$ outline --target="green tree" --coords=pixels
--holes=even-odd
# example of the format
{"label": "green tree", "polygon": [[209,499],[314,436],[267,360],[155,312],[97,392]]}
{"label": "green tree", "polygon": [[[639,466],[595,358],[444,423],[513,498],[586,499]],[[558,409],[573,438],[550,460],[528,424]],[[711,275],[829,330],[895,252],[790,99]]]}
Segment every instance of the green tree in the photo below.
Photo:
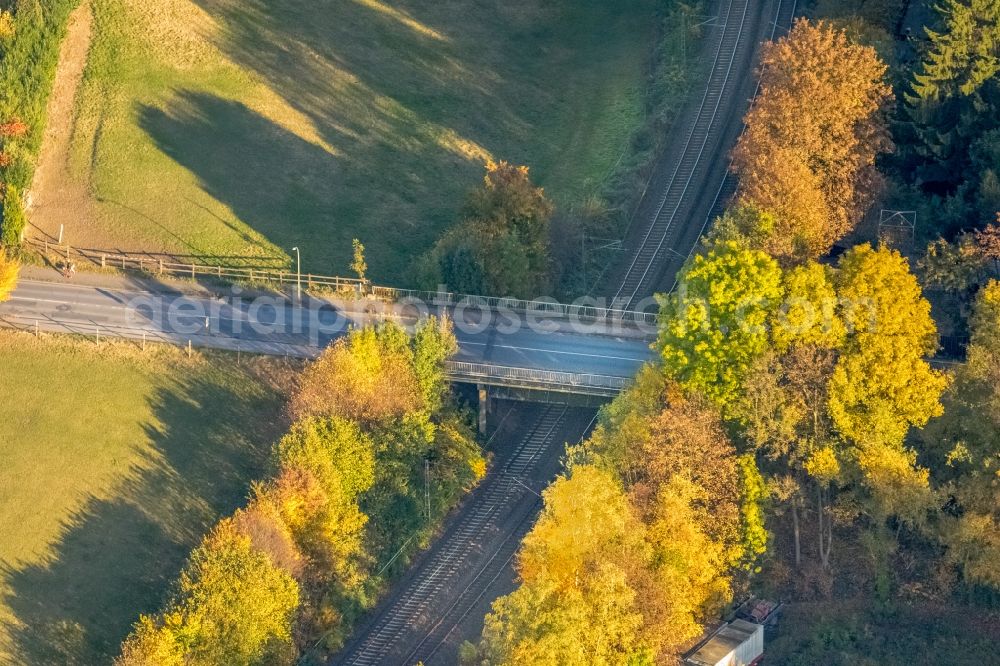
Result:
{"label": "green tree", "polygon": [[351,266],[351,270],[356,274],[359,280],[365,281],[368,267],[365,257],[365,247],[357,238],[352,240],[353,256]]}
{"label": "green tree", "polygon": [[828,386],[837,351],[811,344],[795,344],[783,354],[767,353],[755,363],[734,411],[745,437],[769,465],[780,508],[791,517],[796,566],[801,564],[802,520],[806,507],[813,502],[815,509],[820,561],[828,566],[833,538],[831,518],[832,488],[841,478],[841,461],[847,457],[842,443],[835,435],[827,412]]}
{"label": "green tree", "polygon": [[371,487],[374,481],[374,444],[369,436],[363,433],[357,424],[342,418],[311,418],[296,422],[278,444],[275,450],[279,466],[283,468],[297,468],[307,471],[314,476],[328,494],[354,498]]}
{"label": "green tree", "polygon": [[450,320],[431,317],[419,323],[416,328],[412,339],[414,373],[423,398],[425,409],[430,412],[437,412],[443,404],[444,398],[449,390],[449,386],[445,373],[445,362],[459,350]]}
{"label": "green tree", "polygon": [[674,378],[687,389],[701,393],[723,408],[724,414],[735,399],[753,361],[765,351],[769,343],[767,324],[772,312],[783,296],[781,269],[773,259],[761,251],[744,249],[735,242],[727,241],[712,248],[705,254],[695,255],[682,272],[677,290],[661,300],[660,332],[657,344],[667,375]]}
{"label": "green tree", "polygon": [[453,291],[533,298],[540,294],[547,282],[549,270],[549,226],[554,208],[541,189],[532,184],[527,167],[502,162],[488,162],[483,186],[472,192],[465,209],[463,222],[444,236],[422,263],[424,275],[423,280],[429,289],[445,283]]}
{"label": "green tree", "polygon": [[727,208],[720,217],[715,220],[703,242],[707,247],[731,241],[746,249],[766,251],[777,226],[775,215],[747,202],[736,202],[736,204]]}
{"label": "green tree", "polygon": [[944,21],[945,30],[938,32],[926,27],[931,46],[922,64],[922,72],[915,75],[914,92],[921,101],[939,101],[961,95],[968,96],[973,94],[1000,71],[1000,5],[995,0],[946,0],[938,6]]}
{"label": "green tree", "polygon": [[[952,200],[970,205],[996,187],[995,158],[977,159],[978,154],[995,152],[997,144],[997,116],[1000,109],[1000,82],[996,75],[1000,68],[997,45],[1000,41],[1000,5],[994,0],[947,0],[935,6],[941,15],[942,31],[927,29],[930,45],[914,78],[911,94],[906,95],[907,109],[916,136],[915,149],[919,160],[904,167],[917,183],[928,182],[938,185],[940,189],[957,190]],[[968,226],[967,217],[962,222],[951,226]],[[990,218],[995,209],[983,211]]]}
{"label": "green tree", "polygon": [[971,235],[962,235],[952,243],[940,238],[930,243],[925,254],[918,263],[923,283],[927,288],[937,288],[962,294],[966,293],[982,279],[986,261],[982,252]]}
{"label": "green tree", "polygon": [[960,567],[966,581],[1000,588],[1000,443],[1000,283],[991,280],[979,293],[970,323],[971,338],[966,361],[956,369],[954,382],[944,394],[944,414],[930,423],[922,437],[923,455],[928,458],[935,479],[957,504],[957,510],[941,516],[939,532],[949,561]]}

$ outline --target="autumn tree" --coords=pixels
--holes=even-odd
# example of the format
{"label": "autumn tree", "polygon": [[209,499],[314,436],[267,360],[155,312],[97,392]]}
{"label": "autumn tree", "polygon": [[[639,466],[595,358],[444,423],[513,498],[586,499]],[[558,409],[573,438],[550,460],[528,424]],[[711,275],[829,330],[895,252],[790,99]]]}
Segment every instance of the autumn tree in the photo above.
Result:
{"label": "autumn tree", "polygon": [[787,270],[782,275],[784,298],[779,307],[774,310],[769,323],[773,347],[783,353],[797,346],[809,345],[822,349],[835,349],[841,347],[846,334],[846,328],[838,312],[839,299],[833,281],[833,271],[828,267],[813,261]]}
{"label": "autumn tree", "polygon": [[443,363],[457,348],[449,321],[431,318],[419,324],[413,338],[397,325],[392,323],[355,330],[326,349],[322,354],[305,372],[290,407],[293,416],[300,419],[309,416],[341,416],[363,422],[371,422],[400,417],[414,411],[433,411],[439,406],[446,387]]}
{"label": "autumn tree", "polygon": [[930,368],[924,357],[937,351],[936,326],[930,314],[930,306],[905,260],[898,252],[883,247],[876,250],[861,244],[842,256],[836,278],[844,320],[851,329],[831,382],[830,409],[835,426],[842,434],[856,442],[902,442],[910,426],[923,426],[928,419],[941,413],[939,398],[946,383],[944,376]]}
{"label": "autumn tree", "polygon": [[7,301],[16,286],[20,270],[20,265],[17,261],[10,257],[0,248],[0,302]]}
{"label": "autumn tree", "polygon": [[298,587],[290,575],[274,565],[268,556],[255,550],[249,538],[240,534],[231,521],[222,521],[192,554],[181,575],[177,589],[163,613],[155,617],[143,616],[123,646],[121,655],[115,662],[120,666],[166,666],[190,664],[249,666],[260,664],[293,664],[295,656],[291,643],[291,629],[293,614],[298,602]]}
{"label": "autumn tree", "polygon": [[876,156],[891,147],[883,112],[892,92],[885,82],[886,67],[871,48],[851,43],[844,32],[823,21],[814,23],[799,18],[788,35],[762,48],[760,92],[745,119],[746,129],[734,150],[733,168],[740,180],[737,200],[773,214],[774,224],[765,249],[775,256],[787,260],[820,256],[855,226],[873,200],[881,180],[874,166]]}
{"label": "autumn tree", "polygon": [[305,372],[290,407],[293,416],[298,419],[310,416],[342,416],[360,421],[375,421],[419,409],[421,405],[420,390],[412,368],[412,354],[405,335],[395,324],[389,324],[379,329],[369,328],[357,329],[327,348]]}
{"label": "autumn tree", "polygon": [[641,521],[631,503],[610,473],[582,464],[554,483],[544,494],[545,507],[534,528],[525,539],[516,564],[521,584],[513,593],[498,600],[486,620],[482,642],[468,663],[510,664],[652,664],[701,632],[704,620],[719,609],[729,596],[724,547],[703,532],[704,493],[697,484],[678,474],[649,501],[647,519]]}
{"label": "autumn tree", "polygon": [[549,224],[554,208],[542,190],[531,182],[528,168],[501,161],[487,163],[483,186],[473,191],[465,208],[462,223],[446,234],[423,260],[424,280],[430,289],[444,283],[452,290],[466,293],[533,298],[541,294],[547,281],[549,269]]}
{"label": "autumn tree", "polygon": [[[989,224],[984,229],[976,231],[974,235],[976,245],[981,256],[985,260],[993,263],[994,270],[1000,272],[1000,224]],[[1000,221],[1000,212],[997,216],[998,223]]]}
{"label": "autumn tree", "polygon": [[310,418],[297,422],[274,448],[279,474],[272,481],[256,485],[254,497],[247,509],[237,513],[235,520],[263,553],[285,553],[275,561],[289,558],[288,549],[281,537],[283,527],[291,538],[296,552],[301,553],[304,564],[298,577],[302,591],[298,625],[300,641],[311,645],[321,637],[332,647],[339,646],[347,637],[349,626],[344,620],[344,613],[359,614],[364,596],[364,584],[371,560],[364,544],[367,517],[360,508],[361,498],[375,483],[375,445],[371,437],[355,423],[339,417],[329,418]]}
{"label": "autumn tree", "polygon": [[549,664],[584,663],[609,665],[627,662],[645,651],[639,635],[643,619],[636,606],[635,572],[647,557],[643,527],[634,514],[625,496],[611,476],[592,467],[578,467],[571,476],[558,478],[544,493],[544,510],[532,530],[525,538],[517,558],[517,572],[522,583],[517,591],[495,602],[484,629],[482,651],[490,664]]}
{"label": "autumn tree", "polygon": [[762,251],[744,249],[734,241],[728,241],[711,248],[707,253],[695,255],[680,275],[678,289],[661,301],[660,330],[657,346],[667,375],[677,380],[685,389],[701,393],[726,410],[735,398],[753,360],[764,352],[769,342],[767,325],[771,312],[783,295],[780,266]]}
{"label": "autumn tree", "polygon": [[947,383],[946,377],[930,367],[924,357],[937,349],[937,335],[930,308],[904,258],[892,250],[861,245],[846,253],[840,261],[837,284],[845,319],[851,329],[830,381],[828,405],[834,428],[854,446],[854,457],[863,482],[871,493],[870,509],[879,517],[898,515],[912,522],[918,522],[929,500],[926,470],[916,466],[916,454],[903,444],[910,427],[921,427],[942,410],[939,399]]}

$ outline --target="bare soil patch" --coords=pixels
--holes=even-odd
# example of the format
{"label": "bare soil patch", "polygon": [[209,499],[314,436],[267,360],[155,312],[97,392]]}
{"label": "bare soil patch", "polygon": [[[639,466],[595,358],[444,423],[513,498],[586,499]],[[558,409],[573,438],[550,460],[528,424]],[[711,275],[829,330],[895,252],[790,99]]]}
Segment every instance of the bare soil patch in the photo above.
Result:
{"label": "bare soil patch", "polygon": [[47,109],[47,124],[38,164],[30,192],[30,206],[29,213],[34,233],[57,238],[60,225],[86,217],[90,202],[87,184],[72,177],[69,170],[69,158],[76,117],[76,99],[83,77],[93,33],[93,19],[90,1],[84,0],[71,16],[67,29],[67,34],[61,48],[57,70]]}

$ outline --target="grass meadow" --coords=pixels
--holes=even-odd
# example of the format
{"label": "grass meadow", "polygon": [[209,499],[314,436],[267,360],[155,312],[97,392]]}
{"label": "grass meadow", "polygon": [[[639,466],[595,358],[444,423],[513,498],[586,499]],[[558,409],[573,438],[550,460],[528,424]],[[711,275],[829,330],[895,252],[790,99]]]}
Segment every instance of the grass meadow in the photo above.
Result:
{"label": "grass meadow", "polygon": [[246,358],[240,367],[227,355],[193,356],[171,348],[151,348],[144,353],[128,343],[102,343],[99,349],[90,341],[0,332],[0,392],[6,397],[0,406],[0,641],[0,664],[108,664],[140,612],[155,612],[190,551],[212,524],[244,501],[250,480],[263,476],[270,446],[280,432],[288,369],[276,361]]}
{"label": "grass meadow", "polygon": [[481,181],[484,161],[491,158],[525,163],[564,209],[581,202],[611,175],[644,117],[648,69],[657,40],[655,0],[336,0],[90,0],[94,17],[92,43],[77,100],[68,159],[69,176],[87,195],[59,219],[39,210],[34,222],[51,234],[65,223],[69,242],[82,246],[161,251],[230,263],[290,265],[293,245],[301,247],[304,271],[347,274],[354,236],[366,243],[372,279],[406,285],[410,263],[455,222],[466,193]]}

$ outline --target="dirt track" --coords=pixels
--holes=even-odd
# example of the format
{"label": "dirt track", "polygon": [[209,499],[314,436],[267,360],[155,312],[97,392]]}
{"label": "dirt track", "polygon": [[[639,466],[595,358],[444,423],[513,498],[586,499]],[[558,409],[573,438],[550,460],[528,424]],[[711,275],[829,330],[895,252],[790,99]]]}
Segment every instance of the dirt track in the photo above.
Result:
{"label": "dirt track", "polygon": [[29,194],[29,206],[32,234],[44,233],[53,238],[58,236],[59,226],[86,214],[89,198],[86,184],[74,180],[69,173],[69,157],[76,120],[77,96],[83,77],[93,33],[93,16],[89,1],[84,0],[70,17],[66,36],[62,44],[55,78],[47,109],[47,123],[38,164]]}

